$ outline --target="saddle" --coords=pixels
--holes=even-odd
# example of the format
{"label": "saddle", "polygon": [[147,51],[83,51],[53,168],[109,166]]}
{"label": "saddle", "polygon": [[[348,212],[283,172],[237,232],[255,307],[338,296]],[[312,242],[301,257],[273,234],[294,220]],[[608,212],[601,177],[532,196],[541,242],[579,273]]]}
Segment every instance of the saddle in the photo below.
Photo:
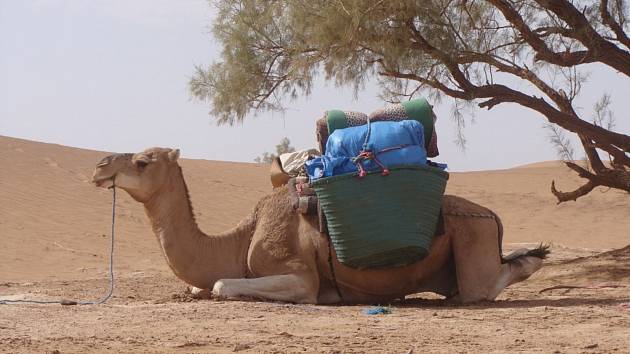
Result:
{"label": "saddle", "polygon": [[[334,246],[339,261],[350,267],[361,269],[391,268],[414,263],[427,255],[433,238],[445,233],[441,205],[448,174],[443,170],[445,166],[437,166],[425,158],[437,155],[437,149],[432,108],[425,99],[419,99],[388,107],[369,116],[358,112],[329,111],[317,123],[317,135],[321,151],[331,150],[321,157],[305,154],[298,169],[286,167],[286,156],[282,156],[273,161],[271,168],[271,177],[274,188],[287,185],[293,207],[299,213],[317,215],[319,222],[319,231],[327,235]],[[384,161],[379,153],[387,153],[390,160],[401,155],[400,160]],[[363,141],[361,150],[355,149],[356,139]],[[359,159],[368,152],[374,155],[365,157],[365,162]],[[377,131],[370,133],[370,121],[373,125]],[[363,132],[363,126],[367,126],[367,133]]]}

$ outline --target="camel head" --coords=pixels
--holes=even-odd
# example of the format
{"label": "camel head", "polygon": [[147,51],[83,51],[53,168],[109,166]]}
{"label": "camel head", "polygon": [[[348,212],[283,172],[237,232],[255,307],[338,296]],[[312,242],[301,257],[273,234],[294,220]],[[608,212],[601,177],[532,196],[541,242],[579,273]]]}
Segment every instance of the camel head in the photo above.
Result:
{"label": "camel head", "polygon": [[149,200],[169,179],[170,172],[173,167],[177,166],[177,160],[179,157],[179,149],[161,148],[151,148],[141,152],[135,153],[113,154],[102,159],[97,165],[92,178],[92,182],[98,187],[108,188],[114,186],[121,188],[130,194],[136,201],[145,202]]}

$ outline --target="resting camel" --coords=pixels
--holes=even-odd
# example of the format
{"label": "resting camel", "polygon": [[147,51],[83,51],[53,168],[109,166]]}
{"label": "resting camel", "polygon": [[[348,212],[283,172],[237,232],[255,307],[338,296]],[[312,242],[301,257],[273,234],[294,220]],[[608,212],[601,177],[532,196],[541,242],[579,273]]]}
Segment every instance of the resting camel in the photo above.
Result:
{"label": "resting camel", "polygon": [[252,213],[231,230],[215,235],[207,235],[198,228],[181,168],[178,163],[179,150],[164,148],[152,148],[136,154],[116,154],[106,157],[97,165],[92,181],[97,186],[107,188],[113,186],[123,189],[135,200],[142,203],[168,264],[177,277],[193,287],[194,292],[222,298],[255,298],[265,300],[315,304],[352,303],[382,303],[420,292],[432,292],[463,302],[493,300],[506,286],[526,279],[540,268],[547,251],[544,247],[531,250],[520,250],[506,257],[501,256],[502,227],[499,219],[492,211],[459,197],[444,196],[443,207],[446,233],[434,239],[429,254],[422,260],[407,266],[388,269],[362,270],[347,267],[339,262],[325,234],[319,233],[317,216],[299,214],[293,209],[288,188],[278,188],[258,202]]}

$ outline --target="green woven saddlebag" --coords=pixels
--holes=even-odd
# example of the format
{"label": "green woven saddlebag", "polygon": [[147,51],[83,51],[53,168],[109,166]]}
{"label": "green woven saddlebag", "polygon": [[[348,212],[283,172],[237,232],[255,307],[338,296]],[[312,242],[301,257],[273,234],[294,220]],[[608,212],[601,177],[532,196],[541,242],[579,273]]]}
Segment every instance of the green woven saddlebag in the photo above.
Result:
{"label": "green woven saddlebag", "polygon": [[397,267],[407,265],[420,260],[428,254],[435,231],[444,192],[449,173],[429,166],[391,167],[389,176],[382,176],[380,172],[372,172],[363,178],[358,178],[356,173],[347,174],[319,179],[312,183],[328,222],[328,231],[339,260],[345,265],[360,269]]}

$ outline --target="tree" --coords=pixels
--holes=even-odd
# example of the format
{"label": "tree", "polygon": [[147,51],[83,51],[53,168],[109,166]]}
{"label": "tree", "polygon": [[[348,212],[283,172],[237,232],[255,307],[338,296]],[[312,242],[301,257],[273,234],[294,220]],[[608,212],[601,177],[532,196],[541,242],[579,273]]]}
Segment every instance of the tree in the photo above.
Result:
{"label": "tree", "polygon": [[[561,142],[566,142],[565,132],[577,135],[588,160],[588,166],[584,167],[567,160],[566,165],[588,181],[573,192],[559,192],[552,181],[551,188],[559,203],[583,196],[599,185],[630,191],[630,136],[612,130],[606,115],[608,104],[604,98],[596,109],[599,113],[590,118],[574,109],[574,101],[585,81],[584,64],[595,63],[613,68],[626,78],[630,76],[630,39],[627,33],[628,6],[625,0],[338,0],[217,0],[218,15],[213,30],[223,47],[222,60],[207,67],[198,66],[190,82],[191,95],[210,103],[219,123],[231,124],[242,119],[252,111],[282,109],[284,99],[309,94],[316,76],[323,73],[327,80],[360,88],[368,80],[377,78],[387,99],[398,100],[426,92],[436,101],[445,96],[453,97],[457,105],[468,103],[489,109],[504,103],[516,103],[545,117]],[[610,164],[603,163],[599,152],[609,155]]]}
{"label": "tree", "polygon": [[285,136],[276,147],[276,153],[271,153],[265,152],[260,156],[255,158],[254,161],[257,163],[264,163],[271,164],[276,157],[286,153],[294,152],[295,148],[290,145],[290,140]]}

